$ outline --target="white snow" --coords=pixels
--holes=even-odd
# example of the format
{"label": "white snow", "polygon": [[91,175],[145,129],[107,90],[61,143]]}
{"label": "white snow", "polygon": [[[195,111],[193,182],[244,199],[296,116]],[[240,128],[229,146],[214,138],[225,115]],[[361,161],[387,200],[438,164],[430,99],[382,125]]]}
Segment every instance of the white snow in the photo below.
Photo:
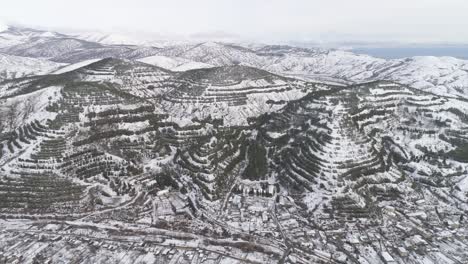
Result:
{"label": "white snow", "polygon": [[8,30],[9,26],[1,21],[0,22],[0,32],[2,32]]}
{"label": "white snow", "polygon": [[52,74],[60,74],[72,71],[80,68],[91,64],[100,60],[102,59],[89,59],[91,60],[86,60],[73,64],[68,65],[63,67],[56,71],[52,72]]}
{"label": "white snow", "polygon": [[93,31],[88,31],[84,32],[68,32],[66,33],[76,38],[92,42],[95,42],[107,45],[132,45],[149,46],[161,48],[172,45],[180,41],[175,41],[166,36],[161,35],[152,33],[130,32],[115,32]]}
{"label": "white snow", "polygon": [[211,65],[206,63],[191,61],[191,60],[175,57],[171,57],[159,55],[153,55],[155,56],[146,57],[138,60],[138,61],[146,63],[174,71],[183,71],[195,69],[214,67]]}
{"label": "white snow", "polygon": [[42,121],[55,118],[56,113],[49,112],[45,110],[51,99],[57,100],[61,97],[59,92],[61,87],[52,86],[47,88],[43,89],[27,94],[18,96],[4,100],[0,102],[0,112],[6,113],[10,110],[15,111],[16,115],[14,120],[11,120],[16,128],[20,126],[31,122],[35,120]]}
{"label": "white snow", "polygon": [[66,64],[54,62],[48,60],[8,55],[0,53],[0,81],[7,79],[13,78],[17,78],[26,76],[31,75],[37,75],[46,74]]}

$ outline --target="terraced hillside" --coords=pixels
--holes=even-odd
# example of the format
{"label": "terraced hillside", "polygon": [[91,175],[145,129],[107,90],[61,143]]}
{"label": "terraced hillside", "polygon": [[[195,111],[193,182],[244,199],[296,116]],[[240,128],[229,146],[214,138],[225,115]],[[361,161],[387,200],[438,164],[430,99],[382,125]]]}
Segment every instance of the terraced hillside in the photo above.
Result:
{"label": "terraced hillside", "polygon": [[467,61],[447,57],[420,57],[386,60],[339,50],[327,50],[279,45],[241,44],[215,42],[189,43],[159,42],[157,46],[115,45],[112,36],[74,36],[47,31],[15,27],[2,27],[0,34],[0,159],[0,263],[359,263],[468,263],[468,140]]}
{"label": "terraced hillside", "polygon": [[[461,197],[466,200],[467,187],[464,183],[466,165],[462,164],[465,145],[466,117],[464,113],[468,104],[461,100],[436,96],[393,83],[377,82],[343,88],[338,88],[312,93],[301,99],[290,103],[278,113],[267,114],[260,117],[253,126],[242,128],[232,128],[208,140],[200,146],[180,154],[180,164],[192,173],[199,176],[204,175],[205,183],[215,184],[216,170],[235,169],[236,163],[224,164],[223,160],[240,162],[239,153],[246,163],[255,162],[255,171],[251,173],[249,166],[244,165],[245,171],[237,173],[253,180],[277,179],[288,193],[299,198],[309,212],[320,212],[348,219],[367,217],[378,208],[378,203],[405,197],[416,200],[422,197],[414,192],[414,188],[440,187],[436,189],[429,188],[428,193],[437,197],[442,194],[450,205]],[[235,142],[226,141],[232,131],[238,131]],[[442,175],[454,175],[447,178]]]}
{"label": "terraced hillside", "polygon": [[[282,188],[298,203],[303,216],[320,229],[345,231],[339,235],[332,235],[337,250],[344,252],[352,259],[352,254],[347,254],[346,246],[351,246],[361,253],[355,255],[357,262],[369,261],[383,249],[369,241],[369,236],[358,238],[359,244],[353,243],[353,228],[360,230],[365,225],[368,234],[378,233],[377,237],[385,237],[389,244],[386,248],[392,255],[402,256],[401,248],[414,248],[413,239],[423,237],[424,251],[428,247],[440,247],[439,254],[450,255],[445,247],[437,242],[440,223],[445,223],[441,229],[454,228],[451,223],[461,224],[467,211],[468,188],[467,184],[466,135],[467,121],[465,113],[468,106],[466,101],[437,96],[390,82],[374,82],[323,92],[313,93],[285,107],[281,113],[275,113],[262,118],[256,140],[265,145],[269,163],[267,176],[278,180]],[[428,253],[427,258],[437,264],[437,258]],[[454,262],[464,259],[462,254],[456,256]],[[466,247],[461,237],[459,241]]]}
{"label": "terraced hillside", "polygon": [[[289,214],[296,215],[297,220],[324,231],[318,238],[334,239],[327,242],[329,250],[343,253],[348,260],[355,258],[356,262],[371,261],[382,252],[382,248],[374,243],[378,237],[388,240],[387,250],[398,256],[402,248],[420,248],[417,254],[425,256],[436,263],[439,256],[431,256],[427,248],[441,248],[436,255],[448,256],[453,253],[439,241],[438,232],[455,228],[464,223],[463,218],[467,211],[468,188],[467,183],[466,137],[467,121],[465,113],[468,105],[464,100],[438,96],[395,83],[381,81],[346,87],[335,87],[310,93],[303,98],[289,103],[278,112],[265,114],[254,120],[249,127],[232,127],[227,130],[217,130],[211,137],[187,148],[182,148],[174,161],[180,166],[182,178],[189,190],[198,189],[206,199],[198,206],[214,215],[218,214],[231,224],[239,228],[230,213],[233,209],[223,209],[239,206],[238,196],[243,194],[246,200],[240,204],[256,203],[261,198],[278,192],[276,199],[280,206],[284,204],[283,195],[294,201],[296,208],[282,213],[281,209],[270,208],[272,216],[276,214],[279,222]],[[285,239],[292,241],[290,247],[306,251],[304,237],[296,237],[297,228],[282,227]],[[352,229],[362,234],[364,226],[370,235],[356,238],[360,242],[356,245]],[[250,208],[240,212],[240,221],[246,221],[248,210],[256,210]],[[457,241],[462,249],[467,247],[462,235]],[[212,207],[212,201],[221,200],[220,209]],[[457,254],[451,261],[464,260],[464,254]],[[258,197],[253,203],[246,199],[253,196]],[[306,230],[310,227],[298,225],[299,230]],[[418,246],[413,244],[421,238]]]}
{"label": "terraced hillside", "polygon": [[[468,162],[467,158],[468,104],[467,100],[440,96],[388,81],[380,81],[346,86],[302,81],[247,66],[237,65],[174,72],[139,62],[108,58],[62,74],[28,77],[6,81],[0,87],[2,124],[0,128],[0,216],[7,218],[33,218],[26,226],[36,226],[35,220],[67,222],[49,233],[68,237],[64,226],[80,235],[81,229],[101,229],[100,237],[127,235],[133,244],[133,235],[142,232],[157,239],[147,243],[167,246],[182,254],[193,249],[196,244],[221,258],[242,259],[243,254],[255,252],[263,262],[294,260],[299,263],[317,263],[336,262],[371,263],[384,252],[417,263],[420,257],[436,263],[438,258],[446,257],[454,262],[463,260],[467,242],[463,234],[466,224],[463,218],[468,209]],[[124,239],[118,242],[119,251],[139,255],[126,246],[128,241]],[[437,233],[446,234],[458,229],[461,235],[437,240]],[[399,255],[401,248],[412,251],[406,256]],[[7,242],[0,245],[6,248],[15,245]],[[84,254],[83,242],[76,242]],[[245,257],[247,261],[255,263],[255,258]],[[47,256],[56,253],[43,250]]]}
{"label": "terraced hillside", "polygon": [[[226,125],[246,125],[249,118],[257,116],[261,114],[278,110],[288,102],[302,97],[312,90],[319,89],[320,85],[313,83],[287,78],[258,69],[246,66],[235,65],[192,70],[177,74],[174,82],[176,87],[163,96],[163,106],[169,111],[173,112],[179,118],[193,118],[204,119],[210,116],[216,119],[223,119]],[[176,111],[182,107],[185,111]]]}
{"label": "terraced hillside", "polygon": [[[119,193],[123,187],[127,192],[133,189],[121,181],[119,177],[137,175],[143,173],[147,164],[151,165],[157,159],[174,155],[176,160],[187,147],[210,139],[213,133],[224,135],[224,123],[238,123],[247,124],[247,119],[272,110],[265,108],[251,110],[260,106],[249,101],[251,95],[270,95],[262,99],[266,105],[266,98],[283,98],[281,102],[271,102],[272,106],[279,107],[291,99],[306,93],[313,85],[279,76],[253,68],[241,66],[224,67],[190,71],[176,74],[160,68],[142,63],[115,59],[105,59],[73,71],[61,74],[32,77],[8,81],[2,88],[6,109],[11,105],[18,105],[21,97],[26,97],[28,102],[34,101],[33,95],[40,95],[41,107],[33,107],[22,119],[32,120],[23,126],[15,128],[22,121],[14,117],[5,128],[2,156],[4,172],[13,173],[18,168],[26,169],[16,174],[55,173],[83,181],[90,181],[94,177],[102,177],[104,183]],[[206,107],[213,109],[222,105],[228,105],[227,110],[238,119],[233,121],[218,113],[206,112]],[[5,113],[12,117],[19,116],[20,106]],[[193,115],[188,120],[187,112],[181,107],[189,105]],[[239,115],[235,109],[250,109],[248,114]],[[201,186],[203,178],[194,181]],[[288,98],[288,92],[294,94]],[[228,185],[224,183],[223,191]]]}
{"label": "terraced hillside", "polygon": [[[461,153],[465,143],[460,137],[466,129],[465,115],[460,113],[466,111],[466,102],[423,93],[407,87],[392,83],[376,82],[352,87],[321,96],[312,94],[303,99],[291,104],[280,114],[274,114],[268,118],[260,131],[263,139],[275,149],[284,144],[273,159],[278,167],[274,173],[293,192],[306,190],[326,196],[348,194],[352,197],[355,193],[361,193],[362,198],[371,197],[375,200],[407,196],[411,188],[410,183],[414,185],[425,184],[442,187],[456,185],[458,181],[455,176],[453,183],[447,178],[434,179],[435,175],[457,175],[456,169],[461,170],[459,176],[463,175],[463,166],[459,167],[459,157],[454,153]],[[306,196],[305,201],[310,204],[309,208],[315,208],[320,201],[308,201]],[[436,180],[446,183],[442,185],[436,184]],[[366,199],[358,199],[362,204]],[[460,131],[453,135],[452,130]],[[459,112],[452,106],[458,106]]]}

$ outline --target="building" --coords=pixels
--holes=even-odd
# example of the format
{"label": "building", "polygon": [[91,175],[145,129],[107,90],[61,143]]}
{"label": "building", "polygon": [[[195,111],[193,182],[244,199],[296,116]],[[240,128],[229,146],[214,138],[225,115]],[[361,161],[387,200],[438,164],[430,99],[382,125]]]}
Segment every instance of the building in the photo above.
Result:
{"label": "building", "polygon": [[397,264],[397,262],[395,260],[388,252],[384,251],[385,252],[381,252],[380,254],[382,261],[386,264]]}
{"label": "building", "polygon": [[402,257],[406,257],[410,254],[409,253],[404,247],[398,247],[397,250],[400,256]]}

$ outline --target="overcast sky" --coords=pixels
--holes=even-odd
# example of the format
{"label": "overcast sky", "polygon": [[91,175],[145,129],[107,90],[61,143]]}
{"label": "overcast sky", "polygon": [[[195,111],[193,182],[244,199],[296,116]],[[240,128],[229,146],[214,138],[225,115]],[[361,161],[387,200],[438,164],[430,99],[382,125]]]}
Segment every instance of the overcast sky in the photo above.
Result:
{"label": "overcast sky", "polygon": [[81,0],[77,1],[55,0],[2,0],[0,11],[0,21],[44,28],[93,30],[119,32],[151,32],[174,35],[188,35],[205,36],[231,34],[244,38],[260,40],[311,41],[319,42],[334,41],[390,41],[413,42],[453,42],[468,43],[468,0],[286,0],[102,0]]}

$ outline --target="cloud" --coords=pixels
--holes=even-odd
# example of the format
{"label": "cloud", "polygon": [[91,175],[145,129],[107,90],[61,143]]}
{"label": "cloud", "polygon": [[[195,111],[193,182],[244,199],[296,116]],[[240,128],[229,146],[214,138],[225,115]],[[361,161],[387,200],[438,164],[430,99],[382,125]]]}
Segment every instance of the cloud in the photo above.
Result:
{"label": "cloud", "polygon": [[189,38],[195,40],[211,40],[226,41],[239,39],[241,38],[239,35],[225,32],[223,31],[215,31],[213,32],[200,32],[193,34],[189,35]]}
{"label": "cloud", "polygon": [[222,32],[254,40],[296,40],[313,39],[317,41],[326,41],[331,35],[333,40],[400,41],[427,41],[468,42],[466,11],[468,7],[468,0],[400,0],[386,1],[364,0],[287,0],[170,0],[83,0],[79,1],[45,0],[38,1],[24,0],[2,2],[0,17],[22,24],[32,26],[110,31],[138,31],[171,35],[209,35],[215,32]]}

